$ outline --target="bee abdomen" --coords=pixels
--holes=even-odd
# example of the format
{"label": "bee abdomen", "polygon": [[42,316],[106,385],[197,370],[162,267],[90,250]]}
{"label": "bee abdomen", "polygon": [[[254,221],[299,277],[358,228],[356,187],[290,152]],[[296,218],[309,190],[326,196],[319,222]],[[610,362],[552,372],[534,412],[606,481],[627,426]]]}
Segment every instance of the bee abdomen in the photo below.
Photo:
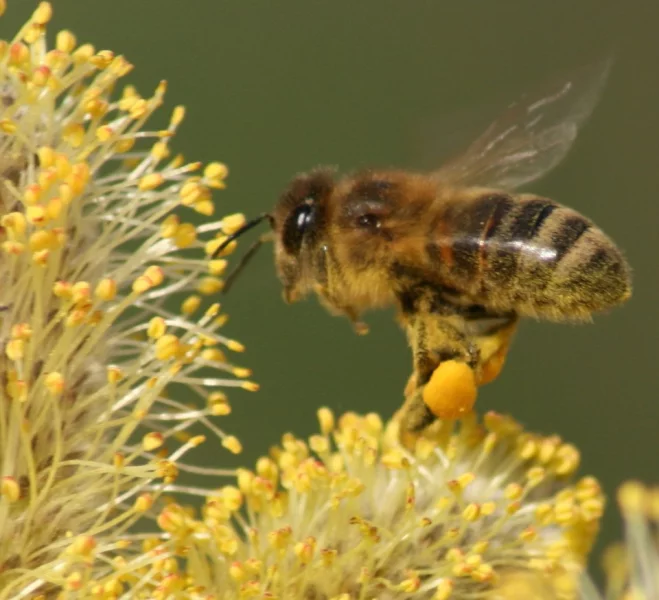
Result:
{"label": "bee abdomen", "polygon": [[491,259],[486,261],[488,268],[483,278],[484,288],[496,282],[509,292],[511,302],[520,313],[556,319],[584,318],[592,313],[612,307],[626,299],[630,293],[629,269],[619,250],[611,240],[589,220],[575,211],[544,198],[521,196],[503,219],[486,228],[486,254],[492,253]]}
{"label": "bee abdomen", "polygon": [[440,244],[427,247],[431,257],[442,262],[442,269],[458,287],[498,309],[511,309],[522,315],[533,315],[556,319],[584,318],[591,313],[619,304],[630,295],[629,269],[619,250],[605,234],[582,215],[549,199],[527,195],[515,196],[489,193],[465,203],[456,203],[448,208],[438,225]]}

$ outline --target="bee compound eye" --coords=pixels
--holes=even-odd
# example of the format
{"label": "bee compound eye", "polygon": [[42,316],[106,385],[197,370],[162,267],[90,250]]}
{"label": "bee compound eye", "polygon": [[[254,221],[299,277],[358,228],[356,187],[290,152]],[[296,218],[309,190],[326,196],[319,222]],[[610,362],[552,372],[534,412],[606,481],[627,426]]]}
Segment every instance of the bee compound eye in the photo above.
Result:
{"label": "bee compound eye", "polygon": [[360,215],[357,219],[357,224],[360,228],[367,229],[375,229],[379,227],[380,223],[378,218],[376,215],[367,213],[367,214]]}
{"label": "bee compound eye", "polygon": [[287,251],[293,254],[298,252],[302,244],[303,237],[314,221],[315,210],[312,204],[304,204],[297,207],[290,215],[286,221],[284,226],[283,239],[284,245]]}

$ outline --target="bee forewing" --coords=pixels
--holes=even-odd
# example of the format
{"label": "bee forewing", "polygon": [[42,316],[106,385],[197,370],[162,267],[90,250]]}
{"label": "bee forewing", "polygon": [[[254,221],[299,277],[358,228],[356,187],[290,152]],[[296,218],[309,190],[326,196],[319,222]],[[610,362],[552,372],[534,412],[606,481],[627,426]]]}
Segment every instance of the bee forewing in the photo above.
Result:
{"label": "bee forewing", "polygon": [[524,95],[510,106],[460,155],[445,164],[432,175],[440,181],[456,185],[478,185],[512,190],[544,176],[562,161],[573,144],[579,129],[592,112],[599,99],[610,69],[611,60],[607,59],[578,69],[546,83],[533,92]]}

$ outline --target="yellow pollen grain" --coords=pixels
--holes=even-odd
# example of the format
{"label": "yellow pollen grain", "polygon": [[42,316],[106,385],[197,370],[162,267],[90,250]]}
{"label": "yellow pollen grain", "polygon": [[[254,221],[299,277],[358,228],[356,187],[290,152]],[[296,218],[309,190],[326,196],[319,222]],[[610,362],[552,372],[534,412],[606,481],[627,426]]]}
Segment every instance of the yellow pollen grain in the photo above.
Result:
{"label": "yellow pollen grain", "polygon": [[38,205],[32,206],[26,206],[26,217],[28,222],[36,226],[40,226],[44,225],[47,221],[47,215],[45,207]]}
{"label": "yellow pollen grain", "polygon": [[3,251],[8,254],[19,255],[25,250],[25,245],[19,242],[11,241],[7,241],[2,244]]}
{"label": "yellow pollen grain", "polygon": [[26,322],[18,323],[12,326],[11,331],[11,337],[19,339],[27,340],[31,339],[33,333],[32,326]]}
{"label": "yellow pollen grain", "polygon": [[88,303],[91,296],[91,287],[89,283],[84,281],[80,281],[73,284],[71,291],[71,298],[75,304],[84,304]]}
{"label": "yellow pollen grain", "polygon": [[66,142],[73,148],[79,148],[83,143],[85,135],[85,130],[82,124],[76,123],[72,123],[65,126],[62,131],[62,139]]}
{"label": "yellow pollen grain", "polygon": [[176,357],[180,350],[180,343],[177,337],[172,334],[166,334],[157,339],[155,346],[155,356],[160,360],[165,361]]}
{"label": "yellow pollen grain", "polygon": [[152,495],[148,493],[143,493],[138,496],[135,501],[134,505],[134,509],[138,512],[143,513],[151,509],[154,503],[154,499]]}
{"label": "yellow pollen grain", "polygon": [[57,241],[55,236],[51,231],[39,230],[30,235],[29,242],[29,247],[31,251],[36,252],[49,249],[54,249],[57,245]]}
{"label": "yellow pollen grain", "polygon": [[226,235],[231,235],[237,232],[240,228],[244,226],[246,222],[245,216],[241,213],[237,213],[223,217],[221,222],[222,228],[222,232]]}
{"label": "yellow pollen grain", "polygon": [[53,12],[51,4],[48,2],[41,2],[37,8],[34,12],[32,16],[32,21],[39,25],[45,25],[51,20]]}
{"label": "yellow pollen grain", "polygon": [[226,357],[222,351],[216,348],[211,348],[201,351],[201,357],[205,360],[211,362],[226,362]]}
{"label": "yellow pollen grain", "polygon": [[158,266],[151,266],[146,269],[144,274],[152,283],[153,286],[157,286],[162,284],[164,280],[164,272],[162,268]]}
{"label": "yellow pollen grain", "polygon": [[320,426],[321,431],[324,435],[328,435],[334,430],[335,426],[335,418],[333,412],[329,408],[325,407],[321,407],[317,412],[317,416]]}
{"label": "yellow pollen grain", "polygon": [[196,227],[190,223],[182,223],[176,230],[174,237],[174,242],[178,248],[187,248],[193,245],[197,239]]}
{"label": "yellow pollen grain", "polygon": [[645,514],[647,511],[647,507],[649,496],[647,488],[642,483],[635,481],[628,481],[621,485],[617,493],[617,500],[622,512],[627,515],[632,515]]}
{"label": "yellow pollen grain", "polygon": [[147,335],[153,339],[157,339],[161,337],[165,334],[166,330],[166,324],[165,320],[161,317],[153,317],[149,322],[147,330]]}
{"label": "yellow pollen grain", "polygon": [[166,239],[172,238],[175,236],[180,223],[179,217],[175,215],[168,215],[163,221],[161,225],[161,236]]}
{"label": "yellow pollen grain", "polygon": [[1,16],[5,13],[6,9],[6,0],[0,0],[0,16]]}
{"label": "yellow pollen grain", "polygon": [[152,451],[161,447],[164,442],[164,438],[162,434],[158,432],[151,432],[143,436],[142,441],[142,446],[144,450],[148,451]]}
{"label": "yellow pollen grain", "polygon": [[258,384],[254,382],[246,381],[247,382],[242,382],[240,386],[241,388],[247,391],[255,392],[259,390],[260,388],[259,384]]}
{"label": "yellow pollen grain", "polygon": [[250,369],[246,368],[242,368],[236,367],[237,368],[233,368],[232,372],[234,376],[240,378],[244,378],[248,377],[252,375],[252,371]]}
{"label": "yellow pollen grain", "polygon": [[222,289],[224,285],[223,281],[217,278],[213,277],[203,277],[196,288],[198,292],[204,295],[213,295],[219,293]]}
{"label": "yellow pollen grain", "polygon": [[44,267],[47,265],[50,254],[50,251],[46,250],[40,250],[42,251],[37,251],[33,253],[32,258],[33,263],[39,266]]}
{"label": "yellow pollen grain", "polygon": [[70,299],[72,295],[72,287],[70,283],[65,281],[58,281],[53,284],[53,293],[56,297],[66,299]]}
{"label": "yellow pollen grain", "polygon": [[13,212],[3,216],[0,222],[14,237],[22,237],[27,229],[27,223],[24,214],[17,212]]}
{"label": "yellow pollen grain", "polygon": [[14,477],[9,476],[5,476],[0,479],[0,496],[6,500],[11,503],[18,501],[20,498],[20,487],[17,481]]}
{"label": "yellow pollen grain", "polygon": [[222,441],[222,446],[227,449],[234,454],[240,454],[242,451],[242,445],[238,439],[234,436],[229,435],[225,437]]}
{"label": "yellow pollen grain", "polygon": [[[210,256],[214,256],[219,247],[227,240],[226,236],[221,236],[206,243],[205,248],[205,253]],[[237,242],[233,240],[219,253],[219,257],[229,256],[234,251],[237,246]]]}
{"label": "yellow pollen grain", "polygon": [[40,185],[35,183],[34,184],[27,185],[23,194],[23,202],[28,206],[32,206],[38,203],[42,195],[43,191]]}
{"label": "yellow pollen grain", "polygon": [[201,298],[196,295],[191,295],[182,302],[181,307],[181,311],[184,315],[189,316],[196,312],[199,308],[201,303]]}
{"label": "yellow pollen grain", "polygon": [[228,169],[226,165],[222,163],[218,162],[211,162],[205,167],[204,172],[204,177],[208,179],[215,180],[221,180],[225,179],[228,175]]}
{"label": "yellow pollen grain", "polygon": [[57,33],[56,40],[56,47],[59,51],[64,53],[69,54],[74,50],[77,42],[76,37],[73,33],[67,30],[62,30]]}
{"label": "yellow pollen grain", "polygon": [[51,395],[56,397],[62,394],[64,390],[65,384],[64,378],[61,373],[57,372],[50,372],[45,378],[45,386]]}
{"label": "yellow pollen grain", "polygon": [[9,59],[11,64],[19,66],[25,63],[30,59],[30,53],[28,48],[25,44],[18,42],[12,44],[9,48]]}
{"label": "yellow pollen grain", "polygon": [[61,216],[64,204],[61,198],[56,197],[49,200],[46,206],[46,214],[48,220],[57,220]]}
{"label": "yellow pollen grain", "polygon": [[163,184],[165,180],[161,173],[152,173],[142,177],[138,185],[138,189],[141,191],[148,191],[153,190]]}
{"label": "yellow pollen grain", "polygon": [[24,357],[25,345],[25,341],[21,339],[11,339],[7,344],[5,350],[7,357],[11,360],[16,361],[21,359]]}
{"label": "yellow pollen grain", "polygon": [[509,483],[504,490],[504,497],[509,500],[518,500],[522,497],[524,489],[520,484],[516,483]]}
{"label": "yellow pollen grain", "polygon": [[103,278],[97,285],[94,292],[95,296],[100,299],[104,301],[109,301],[113,300],[116,296],[117,292],[117,283],[114,279],[108,278]]}
{"label": "yellow pollen grain", "polygon": [[235,352],[244,352],[245,350],[245,346],[239,342],[235,340],[227,340],[225,343],[228,349]]}
{"label": "yellow pollen grain", "polygon": [[0,131],[10,135],[14,134],[17,130],[17,125],[10,119],[4,118],[0,120]]}
{"label": "yellow pollen grain", "polygon": [[170,120],[171,126],[175,127],[179,126],[185,117],[185,107],[181,105],[175,107],[172,113]]}
{"label": "yellow pollen grain", "polygon": [[48,83],[50,79],[51,75],[51,71],[46,65],[42,65],[33,72],[32,78],[32,83],[37,87],[45,87]]}
{"label": "yellow pollen grain", "polygon": [[204,199],[196,202],[193,205],[194,211],[204,216],[210,217],[214,214],[215,210],[215,206],[211,200]]}
{"label": "yellow pollen grain", "polygon": [[132,285],[132,291],[137,294],[141,294],[147,291],[153,287],[153,282],[147,277],[143,275],[136,278]]}
{"label": "yellow pollen grain", "polygon": [[225,271],[229,261],[222,259],[217,259],[209,261],[209,270],[210,274],[214,276],[218,276],[222,275]]}

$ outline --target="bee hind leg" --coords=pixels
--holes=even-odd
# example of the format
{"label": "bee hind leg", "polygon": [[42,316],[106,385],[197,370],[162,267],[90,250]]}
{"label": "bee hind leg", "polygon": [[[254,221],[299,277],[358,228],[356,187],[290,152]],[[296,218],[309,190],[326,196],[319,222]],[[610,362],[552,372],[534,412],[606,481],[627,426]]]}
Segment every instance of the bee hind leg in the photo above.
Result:
{"label": "bee hind leg", "polygon": [[414,371],[405,389],[406,401],[397,416],[400,423],[401,433],[405,435],[415,435],[437,420],[455,420],[470,413],[476,400],[477,390],[477,379],[476,374],[480,359],[480,352],[477,346],[447,320],[442,318],[418,318],[408,325],[408,334],[414,355]]}

